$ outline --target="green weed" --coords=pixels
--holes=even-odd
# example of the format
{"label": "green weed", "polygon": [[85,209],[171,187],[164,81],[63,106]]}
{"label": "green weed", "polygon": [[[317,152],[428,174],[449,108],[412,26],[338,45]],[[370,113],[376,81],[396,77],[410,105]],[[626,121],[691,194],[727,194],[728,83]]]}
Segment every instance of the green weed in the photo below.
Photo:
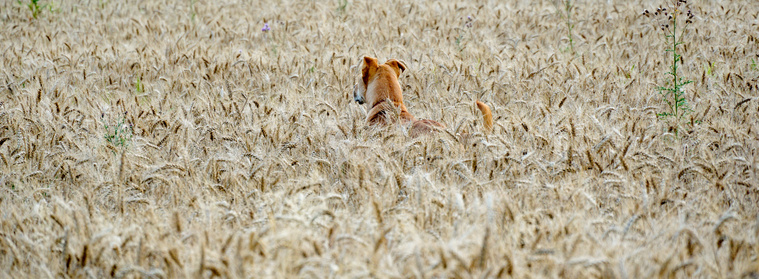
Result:
{"label": "green weed", "polygon": [[713,75],[713,71],[714,69],[715,63],[711,62],[712,63],[704,63],[704,70],[706,74],[707,75],[711,76]]}
{"label": "green weed", "polygon": [[274,57],[277,57],[278,55],[278,46],[277,44],[273,44],[271,48],[271,51]]}
{"label": "green weed", "polygon": [[[460,32],[458,37],[456,37],[455,43],[458,51],[461,52],[464,48],[465,47],[464,42],[464,34]],[[471,30],[473,26],[474,18],[471,16],[467,16],[466,20],[462,29],[460,29],[464,32],[468,31],[466,30]]]}
{"label": "green weed", "polygon": [[40,14],[47,5],[40,5],[39,0],[29,0],[29,3],[25,4],[20,0],[16,1],[21,5],[23,6],[27,6],[30,11],[31,12],[34,19],[37,19],[39,14]]}
{"label": "green weed", "polygon": [[339,4],[337,10],[337,12],[342,13],[344,13],[346,10],[348,3],[348,1],[347,0],[343,0],[338,2]]}
{"label": "green weed", "polygon": [[117,147],[123,148],[127,148],[129,143],[133,136],[133,126],[127,123],[126,114],[125,112],[121,118],[117,120],[116,124],[112,124],[105,119],[105,114],[101,115],[101,121],[105,130],[104,139],[109,143]]}
{"label": "green weed", "polygon": [[197,10],[196,12],[195,3],[198,1],[196,0],[191,0],[190,2],[190,6],[191,20],[194,24],[197,14]]}
{"label": "green weed", "polygon": [[140,76],[137,76],[137,78],[135,82],[135,89],[137,93],[143,93],[144,91],[144,86],[141,80]]}
{"label": "green weed", "polygon": [[569,41],[569,47],[566,49],[573,54],[575,53],[573,39],[572,31],[574,26],[571,21],[571,12],[573,5],[571,0],[563,0],[559,2],[553,2],[562,17],[565,21],[567,29],[567,34]]}
{"label": "green weed", "polygon": [[463,35],[460,35],[456,38],[455,43],[458,51],[462,51],[463,49],[462,43]]}
{"label": "green weed", "polygon": [[47,8],[50,13],[57,13],[61,12],[61,11],[58,4],[54,2],[49,2],[51,3],[46,4]]}
{"label": "green weed", "polygon": [[[647,10],[642,14],[646,16],[651,16],[651,14],[661,22],[659,27],[663,32],[663,37],[667,46],[666,52],[670,62],[669,70],[666,74],[665,85],[657,87],[658,92],[667,106],[668,110],[657,114],[657,116],[663,119],[673,117],[679,120],[683,119],[686,115],[692,111],[685,96],[686,94],[684,87],[694,81],[685,79],[680,75],[678,63],[683,63],[682,55],[678,51],[678,46],[683,45],[683,38],[689,24],[692,23],[693,15],[689,9],[686,15],[683,11],[687,8],[687,1],[683,0],[676,0],[674,4],[670,6],[670,11],[666,7],[658,8],[656,12],[652,13]],[[681,27],[678,34],[678,26],[682,26]],[[685,19],[681,18],[684,14]]]}

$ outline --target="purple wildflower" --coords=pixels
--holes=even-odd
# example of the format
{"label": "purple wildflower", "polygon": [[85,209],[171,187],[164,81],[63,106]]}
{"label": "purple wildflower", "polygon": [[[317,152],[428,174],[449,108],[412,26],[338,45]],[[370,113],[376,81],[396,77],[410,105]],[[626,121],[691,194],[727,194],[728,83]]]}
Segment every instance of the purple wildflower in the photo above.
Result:
{"label": "purple wildflower", "polygon": [[267,32],[270,31],[270,27],[269,27],[268,23],[265,23],[263,28],[261,29],[263,32]]}

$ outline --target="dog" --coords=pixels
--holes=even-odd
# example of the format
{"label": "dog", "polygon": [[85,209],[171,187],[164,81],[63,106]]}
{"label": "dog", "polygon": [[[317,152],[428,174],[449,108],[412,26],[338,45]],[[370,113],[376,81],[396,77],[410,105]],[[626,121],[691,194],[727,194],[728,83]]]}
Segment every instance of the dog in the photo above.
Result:
{"label": "dog", "polygon": [[[354,101],[360,104],[366,104],[369,109],[366,120],[368,125],[386,125],[399,122],[403,125],[408,125],[408,134],[412,137],[416,137],[445,129],[445,125],[434,120],[422,119],[416,119],[408,110],[403,102],[402,90],[398,79],[401,73],[406,70],[406,65],[395,59],[391,59],[380,65],[377,59],[369,56],[364,57],[360,81],[354,86]],[[493,119],[490,107],[481,101],[476,101],[476,105],[483,115],[485,134],[493,131]]]}

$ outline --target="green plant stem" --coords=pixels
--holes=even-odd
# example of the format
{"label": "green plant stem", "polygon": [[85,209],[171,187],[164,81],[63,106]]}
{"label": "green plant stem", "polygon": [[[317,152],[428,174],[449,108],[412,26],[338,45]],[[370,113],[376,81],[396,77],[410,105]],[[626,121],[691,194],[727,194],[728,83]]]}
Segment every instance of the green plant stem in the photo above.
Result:
{"label": "green plant stem", "polygon": [[[682,88],[686,85],[693,82],[688,80],[683,81],[679,75],[677,62],[682,60],[680,55],[677,51],[677,47],[684,43],[681,41],[684,36],[688,22],[686,22],[678,38],[677,31],[678,9],[674,8],[671,21],[673,26],[671,30],[666,26],[664,34],[666,44],[672,46],[665,51],[672,52],[672,57],[670,70],[667,74],[671,75],[671,85],[668,81],[666,86],[662,86],[658,88],[659,92],[662,96],[664,101],[670,108],[669,112],[664,112],[657,115],[664,118],[669,116],[673,116],[679,120],[683,118],[691,110],[688,106],[687,100],[684,96],[685,94]],[[676,135],[678,129],[675,130]]]}
{"label": "green plant stem", "polygon": [[571,22],[571,11],[572,5],[570,0],[566,0],[568,1],[565,1],[566,24],[568,29],[569,40],[570,44],[570,49],[573,54],[575,53],[573,43],[572,27]]}
{"label": "green plant stem", "polygon": [[675,116],[679,116],[678,103],[677,96],[679,92],[677,69],[677,61],[679,57],[677,53],[676,48],[678,44],[677,39],[677,11],[673,15],[673,32],[672,30],[673,45],[672,49],[673,57],[672,65],[671,69],[673,78],[673,86],[676,91],[672,94],[675,99],[675,103],[674,110]]}

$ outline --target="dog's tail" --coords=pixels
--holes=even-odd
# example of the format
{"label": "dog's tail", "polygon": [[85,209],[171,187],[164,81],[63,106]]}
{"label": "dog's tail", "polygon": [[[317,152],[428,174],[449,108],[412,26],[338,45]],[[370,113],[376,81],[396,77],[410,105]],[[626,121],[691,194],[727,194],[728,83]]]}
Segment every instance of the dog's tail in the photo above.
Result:
{"label": "dog's tail", "polygon": [[482,102],[478,100],[477,102],[476,100],[476,105],[483,115],[483,116],[485,131],[488,134],[492,132],[493,128],[493,118],[491,110],[489,106]]}

